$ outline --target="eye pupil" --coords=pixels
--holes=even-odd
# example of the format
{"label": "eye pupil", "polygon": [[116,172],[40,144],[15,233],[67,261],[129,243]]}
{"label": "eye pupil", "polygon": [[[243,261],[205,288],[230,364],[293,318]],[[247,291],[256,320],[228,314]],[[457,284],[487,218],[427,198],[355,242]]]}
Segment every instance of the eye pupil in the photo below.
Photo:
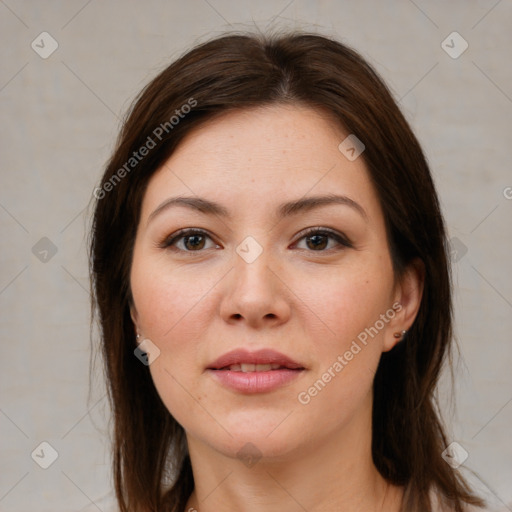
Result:
{"label": "eye pupil", "polygon": [[[204,237],[201,235],[195,234],[197,235],[193,235],[185,237],[186,243],[185,241],[185,246],[189,249],[199,249],[203,248],[204,244]],[[189,244],[190,240],[195,240],[193,241],[191,247]],[[200,241],[198,244],[198,239],[202,239],[202,245]]]}
{"label": "eye pupil", "polygon": [[[327,241],[326,243],[328,237],[325,235],[316,234],[308,237],[307,236],[308,240],[316,240],[313,244],[313,248],[319,248],[324,249],[327,243]],[[323,241],[321,240],[319,239],[323,239]],[[309,242],[308,245],[309,247]]]}

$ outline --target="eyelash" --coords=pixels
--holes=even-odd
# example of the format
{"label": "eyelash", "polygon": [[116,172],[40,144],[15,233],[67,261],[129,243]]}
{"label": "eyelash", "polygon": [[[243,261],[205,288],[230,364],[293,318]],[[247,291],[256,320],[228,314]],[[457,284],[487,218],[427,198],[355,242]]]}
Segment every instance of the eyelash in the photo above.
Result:
{"label": "eyelash", "polygon": [[[193,229],[185,228],[166,238],[157,246],[160,248],[174,250],[187,253],[202,252],[205,250],[194,251],[172,248],[176,242],[182,239],[196,235],[205,236],[212,239],[208,232],[200,229]],[[322,235],[327,236],[335,240],[342,248],[353,248],[353,245],[347,237],[335,231],[328,228],[323,228],[316,227],[312,228],[309,228],[300,233],[300,237],[296,243],[305,238],[311,237],[315,235]],[[329,252],[333,250],[341,250],[339,247],[335,248],[321,250],[317,251],[311,250],[307,252]]]}

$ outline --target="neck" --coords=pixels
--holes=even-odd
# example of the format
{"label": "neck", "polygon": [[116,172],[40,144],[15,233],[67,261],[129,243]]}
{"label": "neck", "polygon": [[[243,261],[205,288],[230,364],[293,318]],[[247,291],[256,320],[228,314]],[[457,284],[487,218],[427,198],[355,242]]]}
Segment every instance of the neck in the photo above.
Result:
{"label": "neck", "polygon": [[187,435],[190,456],[194,475],[195,488],[185,508],[185,512],[217,512],[225,510],[243,510],[249,512],[292,510],[314,512],[329,510],[339,510],[345,512],[399,512],[402,489],[387,483],[380,474],[373,463],[371,452],[371,412],[364,420],[370,429],[361,428],[361,418],[339,431],[334,432],[318,441],[307,441],[283,455],[275,457],[264,456],[255,463],[246,465],[240,459],[235,459],[217,451],[197,438]]}

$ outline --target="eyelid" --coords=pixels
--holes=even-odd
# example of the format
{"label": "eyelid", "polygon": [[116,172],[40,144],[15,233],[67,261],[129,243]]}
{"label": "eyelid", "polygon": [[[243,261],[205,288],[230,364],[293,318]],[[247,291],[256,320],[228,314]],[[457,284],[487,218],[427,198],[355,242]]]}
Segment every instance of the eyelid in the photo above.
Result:
{"label": "eyelid", "polygon": [[[350,239],[343,233],[330,228],[318,226],[305,228],[296,235],[296,240],[292,245],[296,244],[304,238],[317,234],[328,235],[340,245],[345,247],[352,248],[353,245]],[[208,237],[217,245],[218,245],[213,235],[206,230],[201,228],[183,228],[166,237],[160,242],[156,246],[163,249],[168,249],[172,246],[179,240],[187,236],[200,235]],[[197,252],[204,252],[204,250],[194,251],[184,251],[180,250],[178,251],[190,253]],[[318,251],[307,251],[322,253],[328,252],[333,249]]]}
{"label": "eyelid", "polygon": [[[320,226],[306,228],[297,234],[297,239],[294,245],[307,236],[311,236],[317,234],[329,235],[332,238],[337,241],[338,244],[346,247],[353,248],[353,244],[349,238],[345,234],[334,229]],[[311,252],[328,252],[329,250],[325,251],[308,251]]]}
{"label": "eyelid", "polygon": [[[164,249],[168,249],[172,245],[180,239],[186,236],[191,236],[196,234],[206,236],[216,243],[213,235],[206,230],[201,228],[183,228],[163,238],[163,240],[157,243],[157,247]],[[194,251],[181,251],[184,252],[194,252]],[[202,251],[195,251],[200,252]]]}

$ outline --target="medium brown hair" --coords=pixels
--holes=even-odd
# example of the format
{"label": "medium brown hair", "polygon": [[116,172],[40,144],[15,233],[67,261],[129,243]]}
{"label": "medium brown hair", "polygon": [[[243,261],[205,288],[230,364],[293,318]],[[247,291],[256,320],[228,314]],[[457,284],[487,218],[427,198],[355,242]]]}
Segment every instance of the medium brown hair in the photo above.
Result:
{"label": "medium brown hair", "polygon": [[[431,512],[429,490],[436,490],[455,511],[462,512],[464,502],[482,505],[459,473],[448,465],[440,455],[448,444],[433,394],[443,363],[449,354],[452,341],[451,286],[445,228],[431,174],[420,145],[387,88],[372,67],[356,51],[328,37],[312,34],[260,35],[231,33],[197,46],[166,68],[143,89],[128,113],[114,151],[104,173],[98,192],[90,238],[90,259],[93,288],[93,312],[97,312],[101,329],[101,343],[113,420],[113,473],[116,494],[121,512],[182,512],[195,485],[184,431],[162,403],[147,368],[133,355],[136,344],[129,308],[132,303],[129,275],[135,238],[144,193],[151,176],[167,160],[182,140],[206,121],[230,111],[275,104],[305,105],[326,112],[348,133],[355,134],[366,146],[362,156],[379,198],[386,223],[389,247],[395,274],[398,278],[409,263],[420,258],[425,268],[424,290],[419,312],[404,342],[382,355],[374,381],[372,448],[374,464],[386,480],[405,487],[402,511]],[[129,160],[150,138],[155,144],[140,161]],[[177,109],[185,114],[170,122]],[[185,104],[196,106],[180,110]]]}

